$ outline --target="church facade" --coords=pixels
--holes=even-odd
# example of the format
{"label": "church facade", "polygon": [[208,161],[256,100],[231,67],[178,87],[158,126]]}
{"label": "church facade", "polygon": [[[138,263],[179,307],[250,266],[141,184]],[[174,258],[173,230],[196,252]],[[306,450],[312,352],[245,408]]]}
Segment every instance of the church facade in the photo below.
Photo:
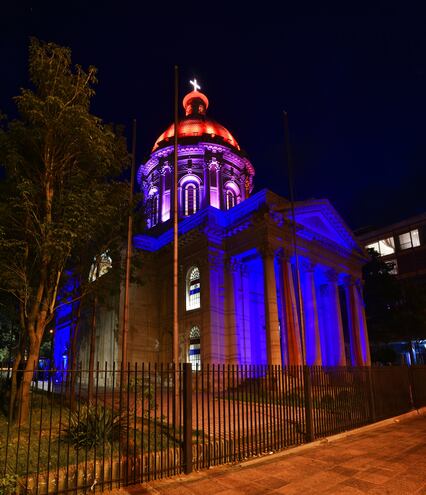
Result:
{"label": "church facade", "polygon": [[[292,217],[289,201],[266,189],[252,195],[255,170],[230,132],[207,116],[209,101],[203,93],[194,90],[182,99],[185,113],[178,126],[179,286],[179,322],[180,360],[195,363],[273,364],[302,364],[302,345],[292,233]],[[312,365],[366,365],[370,363],[368,339],[360,279],[365,255],[348,228],[327,200],[316,200],[295,203],[297,243],[305,337],[306,363]],[[174,124],[156,140],[148,161],[139,167],[137,178],[147,204],[147,231],[134,237],[135,248],[143,252],[146,284],[132,287],[128,359],[171,362],[173,317],[172,310],[172,232],[171,215],[173,195]]]}
{"label": "church facade", "polygon": [[[179,277],[179,329],[180,361],[193,363],[290,365],[303,363],[303,349],[307,365],[370,365],[370,355],[361,284],[361,269],[366,260],[365,253],[339,215],[326,199],[295,202],[298,278],[293,239],[293,219],[290,201],[266,189],[253,194],[255,169],[230,132],[207,116],[209,100],[197,87],[182,99],[185,115],[180,121],[178,131]],[[173,299],[173,237],[172,214],[173,196],[174,128],[172,124],[156,141],[147,162],[139,166],[137,179],[146,203],[147,229],[134,237],[134,247],[142,257],[141,284],[132,285],[130,291],[128,358],[129,362],[151,362],[166,363],[172,361]],[[103,315],[98,333],[97,358],[100,362],[118,360],[120,355],[121,304],[117,303],[117,310]],[[87,345],[81,342],[80,356],[87,355]],[[297,283],[300,277],[301,302],[298,297]]]}

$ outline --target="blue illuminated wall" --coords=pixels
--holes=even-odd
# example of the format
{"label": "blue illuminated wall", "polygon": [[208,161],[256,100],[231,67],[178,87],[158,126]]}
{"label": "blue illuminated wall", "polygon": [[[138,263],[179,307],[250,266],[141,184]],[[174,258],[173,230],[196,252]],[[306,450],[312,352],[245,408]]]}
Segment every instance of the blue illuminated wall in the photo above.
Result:
{"label": "blue illuminated wall", "polygon": [[262,260],[260,256],[256,256],[246,262],[248,272],[249,286],[250,288],[246,297],[249,297],[250,342],[252,362],[258,364],[267,364],[266,333],[265,307],[264,290],[264,280]]}
{"label": "blue illuminated wall", "polygon": [[[53,367],[58,370],[63,370],[68,369],[69,364],[70,335],[72,322],[73,304],[70,303],[71,299],[71,294],[74,288],[74,281],[70,279],[63,290],[62,290],[57,302],[58,308],[55,313],[55,325],[53,337]],[[57,373],[56,381],[61,381],[62,377],[62,373]],[[69,302],[69,304],[64,304],[65,302]]]}

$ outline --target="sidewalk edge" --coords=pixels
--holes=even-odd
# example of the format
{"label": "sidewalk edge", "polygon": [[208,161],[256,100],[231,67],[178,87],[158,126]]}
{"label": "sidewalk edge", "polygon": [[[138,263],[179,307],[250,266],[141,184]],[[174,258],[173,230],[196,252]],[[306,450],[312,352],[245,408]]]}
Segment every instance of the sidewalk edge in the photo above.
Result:
{"label": "sidewalk edge", "polygon": [[321,438],[314,441],[280,451],[276,451],[253,458],[241,461],[233,466],[242,468],[264,461],[273,456],[274,459],[285,456],[298,453],[303,451],[340,440],[354,435],[372,430],[418,416],[426,415],[426,406],[413,410],[406,413],[383,420],[354,429],[345,431],[331,436]]}

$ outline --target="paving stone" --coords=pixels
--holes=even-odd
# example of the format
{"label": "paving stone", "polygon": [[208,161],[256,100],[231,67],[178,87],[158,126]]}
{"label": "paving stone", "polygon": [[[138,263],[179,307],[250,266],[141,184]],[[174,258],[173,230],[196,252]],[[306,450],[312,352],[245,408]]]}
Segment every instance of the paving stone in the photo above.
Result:
{"label": "paving stone", "polygon": [[242,467],[238,465],[226,465],[167,480],[153,481],[149,483],[120,490],[109,495],[129,494],[134,495],[156,494],[179,495],[356,495],[364,494],[373,495],[426,495],[426,416],[420,416],[389,424],[362,434],[353,434],[330,443],[325,442],[312,448],[286,455],[278,454],[257,459]]}

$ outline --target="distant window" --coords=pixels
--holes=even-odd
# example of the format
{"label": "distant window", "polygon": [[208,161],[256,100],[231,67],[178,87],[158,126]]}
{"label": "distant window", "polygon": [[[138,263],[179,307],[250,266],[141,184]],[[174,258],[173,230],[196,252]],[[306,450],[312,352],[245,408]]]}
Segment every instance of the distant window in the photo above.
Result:
{"label": "distant window", "polygon": [[200,308],[200,273],[198,267],[193,267],[188,270],[186,284],[186,310],[191,310]]}
{"label": "distant window", "polygon": [[365,246],[368,249],[373,249],[377,252],[382,256],[390,255],[391,254],[395,253],[395,246],[394,239],[395,238],[391,237],[389,238],[383,239]]}
{"label": "distant window", "polygon": [[200,330],[198,326],[193,326],[190,331],[190,336],[188,355],[188,360],[192,365],[192,369],[198,369],[201,363],[200,346]]}
{"label": "distant window", "polygon": [[415,247],[420,246],[420,242],[418,229],[414,229],[409,232],[399,235],[399,241],[401,250],[403,250]]}
{"label": "distant window", "polygon": [[395,259],[393,259],[386,262],[386,264],[392,269],[387,273],[394,275],[398,275],[398,267],[397,260]]}

